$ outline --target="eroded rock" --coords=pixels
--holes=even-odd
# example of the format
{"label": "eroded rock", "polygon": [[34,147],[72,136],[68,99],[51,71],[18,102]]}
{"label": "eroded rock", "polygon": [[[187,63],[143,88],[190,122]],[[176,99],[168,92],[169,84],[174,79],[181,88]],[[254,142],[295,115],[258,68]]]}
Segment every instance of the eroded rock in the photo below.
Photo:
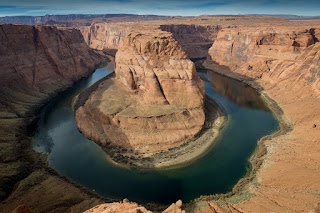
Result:
{"label": "eroded rock", "polygon": [[204,108],[204,99],[205,91],[203,83],[196,73],[195,67],[181,47],[170,33],[159,30],[145,30],[139,33],[135,32],[128,34],[121,44],[116,56],[116,79],[109,79],[99,85],[98,89],[93,93],[85,104],[76,111],[76,121],[79,128],[87,137],[106,145],[110,144],[136,152],[148,154],[170,149],[181,145],[199,133],[203,127],[205,119]]}

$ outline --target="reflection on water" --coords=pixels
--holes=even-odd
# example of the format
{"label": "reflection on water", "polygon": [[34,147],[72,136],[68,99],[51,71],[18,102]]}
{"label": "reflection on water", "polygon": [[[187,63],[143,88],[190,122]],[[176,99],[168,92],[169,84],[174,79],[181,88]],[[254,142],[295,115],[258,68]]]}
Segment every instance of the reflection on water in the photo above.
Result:
{"label": "reflection on water", "polygon": [[223,76],[209,70],[205,73],[198,73],[208,78],[210,81],[213,87],[214,92],[224,96],[239,106],[249,108],[257,109],[261,110],[270,111],[270,110],[265,104],[255,89],[239,81],[229,78]]}
{"label": "reflection on water", "polygon": [[124,198],[141,203],[148,202],[154,202],[168,204],[180,199],[185,202],[203,195],[227,192],[245,174],[249,164],[247,160],[255,148],[258,140],[263,136],[268,134],[277,129],[278,124],[274,117],[262,104],[254,90],[238,82],[233,82],[224,77],[207,74],[201,74],[214,82],[210,83],[205,81],[206,93],[220,105],[228,116],[227,122],[213,146],[206,155],[183,168],[167,170],[155,170],[141,171],[137,169],[128,169],[116,166],[108,161],[105,152],[97,145],[83,136],[77,129],[73,113],[71,109],[71,101],[78,92],[88,87],[112,71],[114,67],[110,66],[103,69],[98,69],[91,77],[80,82],[72,88],[53,100],[43,111],[36,132],[33,146],[36,151],[48,153],[49,166],[76,182],[105,196],[115,198]]}

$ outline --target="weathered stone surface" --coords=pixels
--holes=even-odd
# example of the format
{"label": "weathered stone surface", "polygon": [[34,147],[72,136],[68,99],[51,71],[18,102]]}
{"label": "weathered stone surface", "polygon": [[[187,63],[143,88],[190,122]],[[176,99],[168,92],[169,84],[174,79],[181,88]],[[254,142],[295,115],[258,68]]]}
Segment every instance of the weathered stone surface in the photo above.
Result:
{"label": "weathered stone surface", "polygon": [[[130,213],[135,212],[148,213],[153,213],[145,208],[133,202],[131,202],[124,198],[123,202],[117,202],[105,204],[101,204],[94,207],[84,212],[85,213]],[[183,201],[179,200],[175,203],[174,203],[162,212],[164,213],[186,213],[186,211],[182,209],[182,202]]]}
{"label": "weathered stone surface", "polygon": [[85,41],[91,48],[99,50],[107,50],[111,53],[115,53],[118,48],[120,43],[128,33],[130,31],[131,27],[130,25],[124,24],[119,23],[119,24],[94,23],[90,26],[79,27],[79,29],[83,35]]}
{"label": "weathered stone surface", "polygon": [[164,24],[160,25],[160,29],[170,32],[174,35],[174,37],[179,43],[182,47],[184,51],[188,54],[189,58],[198,58],[207,57],[208,54],[208,50],[212,45],[216,38],[217,34],[222,27],[219,25],[198,25],[188,24],[190,25],[182,24]]}
{"label": "weathered stone surface", "polygon": [[316,70],[319,63],[319,56],[320,46],[318,34],[319,29],[310,28],[306,29],[300,27],[290,28],[279,27],[277,28],[260,28],[256,29],[250,28],[242,28],[224,29],[218,33],[218,37],[209,51],[212,60],[218,64],[227,66],[232,70],[243,75],[254,78],[267,78],[276,83],[289,78],[298,81],[304,80],[304,82],[313,84],[316,90],[320,90],[319,77]]}
{"label": "weathered stone surface", "polygon": [[[56,173],[49,168],[46,160],[43,156],[32,149],[29,125],[36,116],[41,106],[58,92],[70,86],[76,81],[92,72],[101,60],[101,56],[92,51],[85,43],[80,31],[72,29],[59,29],[55,27],[1,24],[0,29],[0,171],[0,212],[11,212],[21,204],[26,204],[28,208],[34,212],[79,212],[106,201],[98,198],[91,192],[84,190],[64,178],[59,177]],[[27,208],[19,206],[15,212],[28,212]]]}
{"label": "weathered stone surface", "polygon": [[103,204],[96,206],[84,212],[85,213],[136,213],[152,213],[152,212],[147,210],[147,209],[142,206],[140,206],[136,203],[132,202],[130,202],[126,199],[124,199],[123,202],[118,202]]}
{"label": "weathered stone surface", "polygon": [[163,213],[186,213],[186,211],[181,209],[182,207],[182,202],[183,201],[179,200],[175,203],[171,204],[168,208],[163,211]]}
{"label": "weathered stone surface", "polygon": [[87,137],[105,144],[110,143],[144,153],[150,153],[169,149],[180,145],[192,138],[200,132],[203,126],[205,118],[203,105],[205,92],[203,83],[196,73],[194,64],[190,61],[181,47],[170,33],[158,30],[146,31],[139,33],[129,33],[122,42],[116,56],[116,79],[110,79],[101,84],[97,90],[91,96],[84,106],[79,108],[76,112],[76,121],[79,128]]}
{"label": "weathered stone surface", "polygon": [[143,97],[142,102],[160,104],[166,103],[184,107],[203,107],[204,92],[204,85],[196,73],[195,65],[188,59],[186,54],[178,43],[173,37],[171,33],[163,32],[159,30],[149,31],[142,33],[132,33],[126,37],[122,43],[116,56],[116,77],[131,89],[138,89]]}
{"label": "weathered stone surface", "polygon": [[81,34],[78,30],[72,29],[65,30],[54,27],[4,24],[0,26],[0,83],[1,87],[0,94],[0,117],[23,117],[34,107],[59,90],[72,85],[72,83],[87,75],[94,70],[97,64],[100,63],[101,57],[89,48],[85,43]]}

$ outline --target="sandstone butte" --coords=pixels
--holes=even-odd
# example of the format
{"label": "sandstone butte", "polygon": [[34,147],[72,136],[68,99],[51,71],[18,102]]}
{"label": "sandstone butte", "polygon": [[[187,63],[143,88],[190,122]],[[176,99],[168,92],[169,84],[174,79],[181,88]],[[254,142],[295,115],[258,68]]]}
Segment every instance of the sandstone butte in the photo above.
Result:
{"label": "sandstone butte", "polygon": [[75,114],[77,126],[85,136],[104,145],[109,144],[149,155],[153,153],[170,149],[181,145],[200,133],[203,127],[205,119],[204,108],[204,101],[205,91],[203,82],[197,75],[194,63],[190,61],[186,54],[178,43],[173,37],[171,33],[155,29],[149,29],[136,32],[130,32],[121,42],[115,58],[115,79],[108,79],[99,85],[98,89],[91,95],[84,105],[78,108]]}
{"label": "sandstone butte", "polygon": [[[278,105],[281,109],[275,111],[276,115],[282,122],[283,131],[265,138],[260,145],[266,147],[266,154],[258,158],[262,164],[255,169],[254,179],[250,179],[242,188],[233,189],[233,193],[218,200],[213,197],[201,197],[193,203],[182,207],[188,212],[320,212],[319,200],[320,188],[320,164],[319,159],[320,144],[319,140],[320,136],[319,123],[320,118],[319,89],[319,34],[320,24],[319,20],[301,21],[292,21],[263,17],[218,16],[193,18],[183,20],[131,23],[114,23],[110,24],[94,23],[88,27],[80,27],[87,42],[92,48],[109,52],[108,45],[114,45],[113,49],[118,49],[121,41],[125,38],[125,34],[114,32],[114,40],[105,35],[105,31],[97,32],[97,25],[106,26],[112,34],[114,26],[118,26],[118,31],[122,31],[124,27],[131,30],[124,30],[126,34],[136,27],[153,28],[157,26],[170,31],[187,54],[194,58],[202,57],[204,52],[208,52],[208,60],[202,65],[215,71],[243,81],[259,89],[263,95],[271,98],[270,108],[275,109],[274,105]],[[56,175],[50,175],[46,172],[39,170],[31,175],[29,173],[18,176],[22,170],[17,169],[17,163],[20,156],[30,156],[22,158],[30,163],[23,166],[34,165],[36,158],[31,158],[28,151],[20,152],[28,149],[16,140],[0,144],[7,150],[13,150],[12,154],[1,154],[1,161],[11,166],[3,173],[7,175],[5,180],[11,180],[11,184],[20,182],[17,189],[12,193],[12,189],[7,190],[10,196],[5,203],[1,203],[0,209],[8,213],[21,204],[27,204],[31,210],[49,212],[61,209],[72,212],[83,210],[87,206],[93,206],[105,201],[78,188]],[[209,41],[196,44],[198,54],[191,51],[193,43],[187,42],[189,38],[202,39]],[[195,33],[193,25],[205,30],[200,33]],[[122,207],[123,203],[102,204],[105,205]],[[50,196],[45,192],[54,188]],[[204,29],[217,29],[209,33]],[[77,196],[78,204],[73,204]],[[98,43],[102,44],[98,47],[93,45]],[[30,180],[37,180],[30,185]],[[10,126],[14,129],[16,123]],[[11,132],[11,128],[5,131]]]}

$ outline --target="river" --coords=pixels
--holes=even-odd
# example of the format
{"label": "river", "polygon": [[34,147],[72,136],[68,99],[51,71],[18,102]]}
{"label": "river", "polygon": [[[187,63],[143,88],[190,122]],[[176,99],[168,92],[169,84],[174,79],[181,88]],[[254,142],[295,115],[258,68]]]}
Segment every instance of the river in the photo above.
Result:
{"label": "river", "polygon": [[79,184],[104,196],[112,198],[124,198],[141,203],[153,202],[164,204],[168,204],[181,199],[186,202],[203,195],[228,192],[246,173],[250,167],[248,159],[253,152],[259,139],[264,136],[270,134],[278,129],[278,122],[270,111],[264,104],[254,89],[238,81],[210,72],[203,72],[198,74],[206,78],[205,85],[207,94],[215,100],[227,115],[227,121],[214,145],[204,156],[181,168],[158,170],[149,170],[129,169],[117,166],[108,161],[106,154],[100,147],[82,135],[77,128],[71,106],[72,100],[76,94],[93,84],[113,71],[113,65],[111,64],[106,67],[98,69],[88,78],[82,80],[52,100],[43,110],[39,119],[34,137],[33,147],[37,152],[47,153],[49,166]]}

